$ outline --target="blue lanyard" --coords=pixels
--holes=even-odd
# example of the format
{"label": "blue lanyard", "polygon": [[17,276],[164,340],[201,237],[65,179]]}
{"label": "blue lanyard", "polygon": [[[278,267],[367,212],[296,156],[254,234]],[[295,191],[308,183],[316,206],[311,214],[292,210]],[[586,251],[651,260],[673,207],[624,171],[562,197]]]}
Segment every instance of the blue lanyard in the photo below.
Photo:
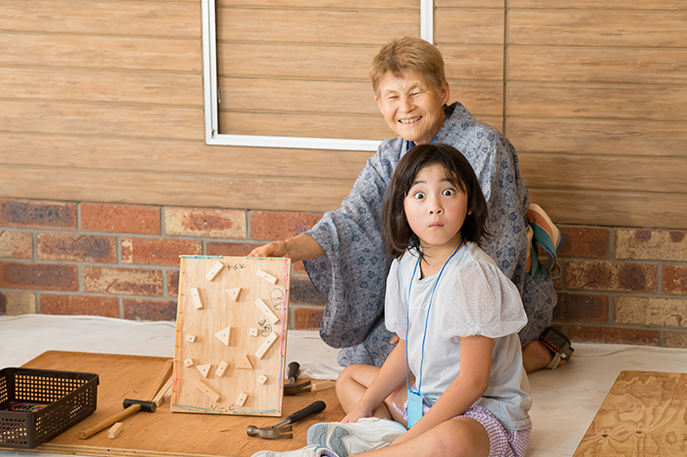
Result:
{"label": "blue lanyard", "polygon": [[[417,383],[418,387],[417,392],[421,394],[422,370],[424,359],[424,349],[427,331],[428,319],[431,308],[433,297],[442,274],[446,266],[449,262],[461,248],[463,244],[462,238],[459,245],[452,255],[450,256],[442,267],[435,283],[431,294],[426,317],[421,350],[421,357],[420,372],[417,378]],[[409,367],[408,348],[409,344],[408,340],[409,324],[409,312],[411,304],[411,298],[410,294],[417,269],[422,257],[420,256],[417,261],[410,281],[408,299],[407,315],[406,338],[406,382],[408,390],[411,391],[409,384]]]}

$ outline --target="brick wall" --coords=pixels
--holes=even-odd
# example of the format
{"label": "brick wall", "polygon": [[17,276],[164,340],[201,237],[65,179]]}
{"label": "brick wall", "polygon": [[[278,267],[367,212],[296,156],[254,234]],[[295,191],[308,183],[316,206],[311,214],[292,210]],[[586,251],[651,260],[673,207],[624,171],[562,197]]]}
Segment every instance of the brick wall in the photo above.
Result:
{"label": "brick wall", "polygon": [[554,320],[573,340],[603,343],[618,343],[687,348],[687,231],[571,226],[561,226],[564,241],[559,253],[563,274],[555,283],[560,302],[554,311]]}
{"label": "brick wall", "polygon": [[[98,315],[140,320],[174,320],[176,311],[179,255],[247,255],[256,245],[295,235],[311,227],[319,220],[320,214],[216,209],[16,200],[0,201],[0,315],[25,313]],[[559,253],[563,274],[556,282],[560,302],[554,312],[554,322],[576,341],[635,344],[687,348],[687,231],[677,231],[575,226],[560,226],[565,241]],[[300,262],[294,265],[290,306],[293,314],[291,321],[296,329],[317,329],[327,300],[312,287]]]}
{"label": "brick wall", "polygon": [[[0,200],[0,314],[16,314],[31,313],[77,315],[96,315],[138,320],[175,320],[178,291],[179,255],[215,255],[246,256],[253,248],[268,241],[292,236],[312,227],[322,215],[316,214],[193,208],[19,200]],[[300,261],[294,265],[291,286],[292,325],[296,328],[318,328],[326,300],[312,286]]]}

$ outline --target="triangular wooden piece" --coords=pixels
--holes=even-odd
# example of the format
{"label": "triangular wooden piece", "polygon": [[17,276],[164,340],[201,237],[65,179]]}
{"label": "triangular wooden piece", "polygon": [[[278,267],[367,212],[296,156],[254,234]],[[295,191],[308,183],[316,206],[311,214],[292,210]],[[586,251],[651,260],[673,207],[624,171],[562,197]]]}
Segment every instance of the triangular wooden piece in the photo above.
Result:
{"label": "triangular wooden piece", "polygon": [[216,333],[215,336],[226,345],[228,346],[229,344],[230,333],[231,327],[228,327]]}
{"label": "triangular wooden piece", "polygon": [[210,370],[211,366],[211,364],[205,364],[207,365],[203,365],[197,366],[198,369],[203,376],[205,378],[206,378]]}
{"label": "triangular wooden piece", "polygon": [[237,361],[236,368],[239,369],[253,369],[253,367],[248,358],[245,354]]}
{"label": "triangular wooden piece", "polygon": [[233,300],[233,301],[237,301],[241,290],[240,286],[239,288],[225,289],[225,290]]}

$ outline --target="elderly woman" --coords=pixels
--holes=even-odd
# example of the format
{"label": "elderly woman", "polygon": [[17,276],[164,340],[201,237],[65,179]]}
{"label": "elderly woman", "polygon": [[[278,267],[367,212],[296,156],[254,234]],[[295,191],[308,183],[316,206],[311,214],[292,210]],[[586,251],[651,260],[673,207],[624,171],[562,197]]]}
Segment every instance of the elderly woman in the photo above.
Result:
{"label": "elderly woman", "polygon": [[548,327],[557,299],[549,272],[545,267],[533,278],[526,271],[527,250],[526,215],[529,205],[528,192],[520,177],[516,152],[511,144],[495,129],[478,121],[458,102],[448,105],[451,90],[445,76],[443,58],[436,47],[419,38],[405,37],[385,45],[374,59],[370,74],[377,104],[387,124],[399,137],[382,142],[359,175],[350,194],[336,211],[327,212],[312,229],[293,238],[264,245],[251,252],[251,256],[286,256],[295,261],[304,260],[306,270],[315,288],[329,297],[320,330],[321,338],[331,346],[340,348],[339,363],[345,366],[354,363],[381,365],[392,349],[390,342],[393,336],[384,326],[384,300],[386,277],[392,260],[386,256],[381,218],[382,204],[394,170],[401,157],[416,144],[447,143],[462,152],[474,168],[488,204],[491,237],[486,240],[484,249],[520,290],[529,323],[519,334],[522,343],[525,368],[530,371],[559,364],[563,335]]}

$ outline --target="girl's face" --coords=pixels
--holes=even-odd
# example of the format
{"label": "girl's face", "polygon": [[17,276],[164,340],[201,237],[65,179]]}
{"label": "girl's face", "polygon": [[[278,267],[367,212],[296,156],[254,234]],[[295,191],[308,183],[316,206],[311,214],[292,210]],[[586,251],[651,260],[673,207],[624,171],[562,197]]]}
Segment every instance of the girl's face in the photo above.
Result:
{"label": "girl's face", "polygon": [[405,214],[410,227],[420,240],[423,251],[434,248],[441,247],[456,249],[461,241],[461,229],[467,215],[473,212],[468,210],[468,198],[466,193],[447,178],[445,169],[440,164],[433,164],[425,167],[419,171],[404,201]]}

